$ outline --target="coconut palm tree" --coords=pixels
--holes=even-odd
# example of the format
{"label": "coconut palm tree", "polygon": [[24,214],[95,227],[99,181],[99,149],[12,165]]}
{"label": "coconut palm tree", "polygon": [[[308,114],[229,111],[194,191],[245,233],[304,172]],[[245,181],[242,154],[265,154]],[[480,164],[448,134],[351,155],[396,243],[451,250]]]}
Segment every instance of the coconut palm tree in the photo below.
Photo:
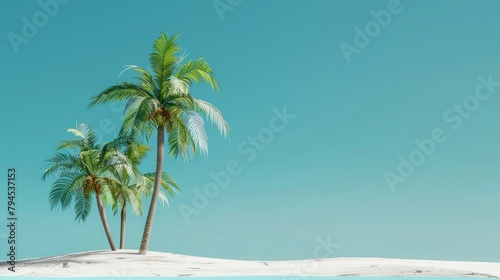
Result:
{"label": "coconut palm tree", "polygon": [[[131,212],[137,215],[142,215],[142,197],[151,195],[154,179],[154,173],[142,174],[139,172],[138,167],[150,149],[148,145],[138,143],[136,135],[127,135],[115,139],[113,143],[113,148],[118,149],[123,149],[123,153],[128,159],[135,171],[134,176],[130,176],[130,172],[126,170],[115,170],[115,177],[118,179],[113,183],[110,193],[110,197],[105,197],[105,201],[109,201],[115,214],[120,210],[120,249],[124,249],[125,245],[127,205],[131,205]],[[180,190],[175,180],[164,172],[161,184],[166,191],[173,197],[176,192]],[[163,192],[159,192],[159,198],[164,205],[169,203],[167,197]]]}
{"label": "coconut palm tree", "polygon": [[132,65],[127,68],[137,71],[139,75],[139,83],[123,83],[109,87],[99,94],[93,97],[89,107],[110,102],[128,101],[125,110],[125,118],[120,133],[125,134],[131,131],[149,137],[155,129],[157,133],[157,150],[155,180],[151,201],[143,232],[139,253],[146,254],[148,250],[151,232],[153,224],[163,171],[165,136],[167,132],[170,155],[175,158],[179,156],[185,158],[191,154],[201,153],[205,155],[208,153],[208,141],[204,126],[203,115],[216,125],[220,133],[225,136],[229,134],[229,127],[220,111],[213,105],[205,101],[195,98],[191,95],[190,86],[196,83],[208,83],[214,91],[219,92],[220,88],[208,63],[202,58],[183,63],[185,56],[180,54],[181,49],[176,43],[178,35],[170,36],[163,34],[154,42],[154,51],[149,57],[152,75],[142,68]]}
{"label": "coconut palm tree", "polygon": [[107,195],[104,199],[108,204],[111,204],[115,216],[120,209],[120,243],[119,248],[124,250],[125,242],[125,236],[126,220],[127,206],[130,205],[133,213],[137,215],[142,215],[141,199],[141,195],[137,187],[132,183],[135,179],[131,176],[127,175],[125,172],[117,171],[115,175],[117,179],[116,183],[111,185],[111,190],[108,197]]}
{"label": "coconut palm tree", "polygon": [[51,158],[47,162],[47,166],[41,179],[45,180],[52,175],[57,174],[59,178],[53,183],[49,196],[49,203],[52,210],[56,208],[60,205],[63,211],[69,208],[73,199],[76,216],[75,220],[81,221],[85,222],[90,212],[93,198],[95,196],[101,221],[111,250],[116,250],[108,224],[102,197],[108,195],[110,190],[109,186],[117,181],[113,174],[118,170],[124,170],[130,173],[133,172],[127,158],[121,153],[113,149],[109,149],[109,145],[99,145],[94,133],[90,127],[81,123],[77,129],[66,130],[79,138],[62,142],[57,149],[78,149],[76,154],[68,152],[58,152]]}
{"label": "coconut palm tree", "polygon": [[135,142],[133,136],[129,135],[116,138],[115,140],[110,143],[110,148],[120,151],[123,150],[123,154],[127,157],[131,165],[135,172],[132,175],[126,170],[115,169],[113,172],[114,176],[117,180],[111,184],[111,191],[107,193],[110,194],[104,198],[107,203],[111,204],[115,216],[120,209],[120,243],[119,248],[124,250],[125,242],[125,233],[126,223],[127,205],[130,205],[133,213],[137,215],[142,215],[142,204],[141,195],[137,186],[146,183],[146,181],[138,170],[138,166],[151,147]]}

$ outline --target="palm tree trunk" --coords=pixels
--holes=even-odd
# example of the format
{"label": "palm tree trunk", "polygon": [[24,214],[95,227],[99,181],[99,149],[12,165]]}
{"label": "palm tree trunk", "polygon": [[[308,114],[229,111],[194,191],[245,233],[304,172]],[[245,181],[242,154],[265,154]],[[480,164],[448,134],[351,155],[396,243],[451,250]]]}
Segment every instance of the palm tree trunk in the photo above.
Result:
{"label": "palm tree trunk", "polygon": [[124,249],[125,241],[125,235],[126,217],[126,201],[124,201],[121,211],[121,216],[120,235],[120,249]]}
{"label": "palm tree trunk", "polygon": [[157,203],[159,195],[161,179],[162,179],[164,155],[164,130],[163,126],[159,126],[157,130],[157,155],[156,170],[154,186],[149,209],[145,224],[144,230],[141,242],[139,253],[143,255],[147,254],[155,213]]}
{"label": "palm tree trunk", "polygon": [[116,251],[116,248],[113,241],[110,230],[108,225],[104,207],[103,204],[102,199],[99,192],[96,192],[96,196],[98,209],[99,214],[104,228],[109,244],[112,251]]}

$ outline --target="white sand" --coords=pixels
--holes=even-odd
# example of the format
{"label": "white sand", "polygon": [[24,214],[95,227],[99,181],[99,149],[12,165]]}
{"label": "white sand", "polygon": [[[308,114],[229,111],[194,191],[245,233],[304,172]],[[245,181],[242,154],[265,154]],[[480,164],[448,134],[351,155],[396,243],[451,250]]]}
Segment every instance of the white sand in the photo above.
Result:
{"label": "white sand", "polygon": [[120,250],[115,252],[105,251],[97,251],[37,259],[18,261],[16,265],[16,273],[9,272],[4,261],[0,265],[0,275],[13,276],[153,276],[281,276],[287,276],[291,279],[298,275],[315,276],[454,276],[477,277],[491,277],[500,278],[500,263],[462,262],[390,259],[374,258],[339,258],[296,261],[243,261],[207,258],[156,252],[150,252],[146,255],[139,255],[136,250]]}

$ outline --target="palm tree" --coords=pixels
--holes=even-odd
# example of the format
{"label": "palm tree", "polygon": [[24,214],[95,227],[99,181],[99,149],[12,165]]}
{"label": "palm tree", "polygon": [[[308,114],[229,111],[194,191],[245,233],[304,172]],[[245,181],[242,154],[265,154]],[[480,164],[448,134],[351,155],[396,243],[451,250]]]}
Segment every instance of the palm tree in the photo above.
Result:
{"label": "palm tree", "polygon": [[117,171],[115,175],[117,178],[117,183],[112,185],[109,193],[109,197],[105,197],[106,202],[112,205],[112,210],[114,211],[114,215],[116,215],[120,207],[120,243],[119,248],[124,250],[125,242],[125,235],[126,221],[127,205],[131,205],[131,209],[134,214],[138,215],[142,214],[141,199],[141,195],[136,187],[133,183],[133,177],[126,174],[125,172]]}
{"label": "palm tree", "polygon": [[[123,148],[123,153],[128,159],[135,171],[133,176],[126,170],[115,170],[115,176],[118,180],[113,184],[110,193],[111,197],[104,199],[111,203],[115,216],[120,208],[120,249],[124,249],[125,245],[126,221],[127,205],[131,205],[132,212],[137,215],[142,215],[142,196],[149,196],[153,187],[154,177],[154,173],[142,174],[138,171],[138,167],[150,149],[148,145],[139,143],[134,135],[127,135],[115,139],[113,143],[113,148],[118,149]],[[163,173],[162,187],[173,197],[176,192],[180,190],[175,180],[165,173]],[[169,203],[165,193],[160,192],[159,197],[164,205]]]}
{"label": "palm tree", "polygon": [[111,190],[105,198],[105,201],[112,205],[112,209],[116,215],[120,207],[120,249],[124,249],[125,243],[125,235],[126,221],[127,205],[130,205],[133,213],[137,215],[142,215],[142,199],[136,184],[144,183],[145,181],[138,170],[138,166],[147,153],[150,149],[150,146],[137,143],[132,135],[117,137],[110,145],[113,149],[117,150],[124,149],[123,153],[128,159],[135,172],[131,174],[126,170],[114,169],[114,176],[117,180],[111,185]]}
{"label": "palm tree", "polygon": [[195,83],[208,83],[214,91],[219,92],[220,88],[208,63],[202,58],[183,63],[185,56],[180,54],[180,48],[175,42],[179,36],[175,35],[169,37],[164,33],[155,41],[153,53],[148,57],[153,73],[151,74],[142,68],[133,65],[126,68],[138,71],[140,83],[136,84],[127,82],[112,86],[92,98],[89,107],[110,102],[127,101],[124,123],[121,130],[121,134],[131,131],[149,137],[156,128],[157,134],[157,155],[154,185],[151,201],[143,232],[139,253],[146,254],[148,250],[150,238],[163,171],[165,131],[168,135],[168,143],[170,150],[170,155],[175,158],[180,155],[184,158],[199,151],[206,155],[208,151],[208,140],[205,132],[202,114],[218,127],[219,132],[225,136],[229,134],[229,127],[221,113],[216,107],[207,102],[193,97],[190,91],[190,86]]}
{"label": "palm tree", "polygon": [[46,180],[50,175],[57,174],[59,178],[53,183],[49,196],[49,202],[52,211],[60,204],[63,211],[70,207],[72,200],[74,200],[74,208],[76,215],[75,220],[81,221],[85,222],[91,210],[92,195],[96,198],[99,215],[111,250],[116,250],[108,224],[102,197],[103,196],[109,195],[109,186],[117,180],[112,175],[117,169],[132,172],[130,164],[125,156],[117,150],[109,149],[108,145],[99,145],[94,133],[90,127],[81,123],[77,129],[68,129],[66,130],[79,138],[62,142],[56,150],[67,149],[79,149],[77,154],[57,152],[54,157],[47,160],[47,167],[43,174],[42,179]]}

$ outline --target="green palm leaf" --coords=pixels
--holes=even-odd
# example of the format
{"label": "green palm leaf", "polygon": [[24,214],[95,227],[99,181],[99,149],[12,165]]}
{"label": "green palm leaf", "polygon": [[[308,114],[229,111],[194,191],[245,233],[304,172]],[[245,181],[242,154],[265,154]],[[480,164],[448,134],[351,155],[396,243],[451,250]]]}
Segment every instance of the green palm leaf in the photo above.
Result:
{"label": "green palm leaf", "polygon": [[46,161],[47,162],[45,171],[44,171],[42,176],[42,180],[46,180],[50,176],[56,173],[61,172],[68,172],[79,168],[79,158],[73,155],[65,153],[56,153],[55,156]]}
{"label": "green palm leaf", "polygon": [[180,37],[176,35],[169,37],[165,34],[162,33],[160,37],[155,41],[154,48],[154,52],[150,54],[150,58],[149,58],[151,66],[155,74],[155,78],[156,86],[161,90],[157,93],[156,98],[161,99],[166,95],[168,87],[168,78],[174,70],[173,68],[176,64],[177,57],[177,53],[180,51],[180,47],[174,43]]}
{"label": "green palm leaf", "polygon": [[144,131],[152,131],[149,128],[150,123],[153,118],[154,114],[158,107],[158,103],[156,99],[149,97],[142,98],[137,98],[133,99],[131,103],[127,104],[127,109],[125,115],[124,122],[120,131],[120,135],[125,135],[133,131],[140,131],[144,133]]}
{"label": "green palm leaf", "polygon": [[81,221],[85,222],[91,210],[92,196],[84,191],[83,189],[80,189],[76,192],[75,197],[75,203],[74,208],[76,215],[75,220]]}
{"label": "green palm leaf", "polygon": [[152,97],[148,91],[141,87],[131,83],[123,83],[118,85],[112,86],[108,88],[99,94],[92,97],[92,102],[87,106],[90,108],[96,105],[102,104],[110,102],[116,102],[128,100],[131,98],[139,98]]}
{"label": "green palm leaf", "polygon": [[49,203],[51,210],[55,209],[59,205],[61,205],[63,211],[67,209],[71,204],[73,197],[78,189],[80,189],[87,177],[85,174],[77,173],[63,172],[59,178],[52,184],[51,190],[49,194]]}
{"label": "green palm leaf", "polygon": [[196,83],[200,83],[204,81],[208,83],[216,92],[220,92],[220,87],[213,75],[214,74],[208,63],[202,58],[200,58],[194,61],[190,60],[179,69],[175,75],[179,79],[183,81],[188,84]]}

